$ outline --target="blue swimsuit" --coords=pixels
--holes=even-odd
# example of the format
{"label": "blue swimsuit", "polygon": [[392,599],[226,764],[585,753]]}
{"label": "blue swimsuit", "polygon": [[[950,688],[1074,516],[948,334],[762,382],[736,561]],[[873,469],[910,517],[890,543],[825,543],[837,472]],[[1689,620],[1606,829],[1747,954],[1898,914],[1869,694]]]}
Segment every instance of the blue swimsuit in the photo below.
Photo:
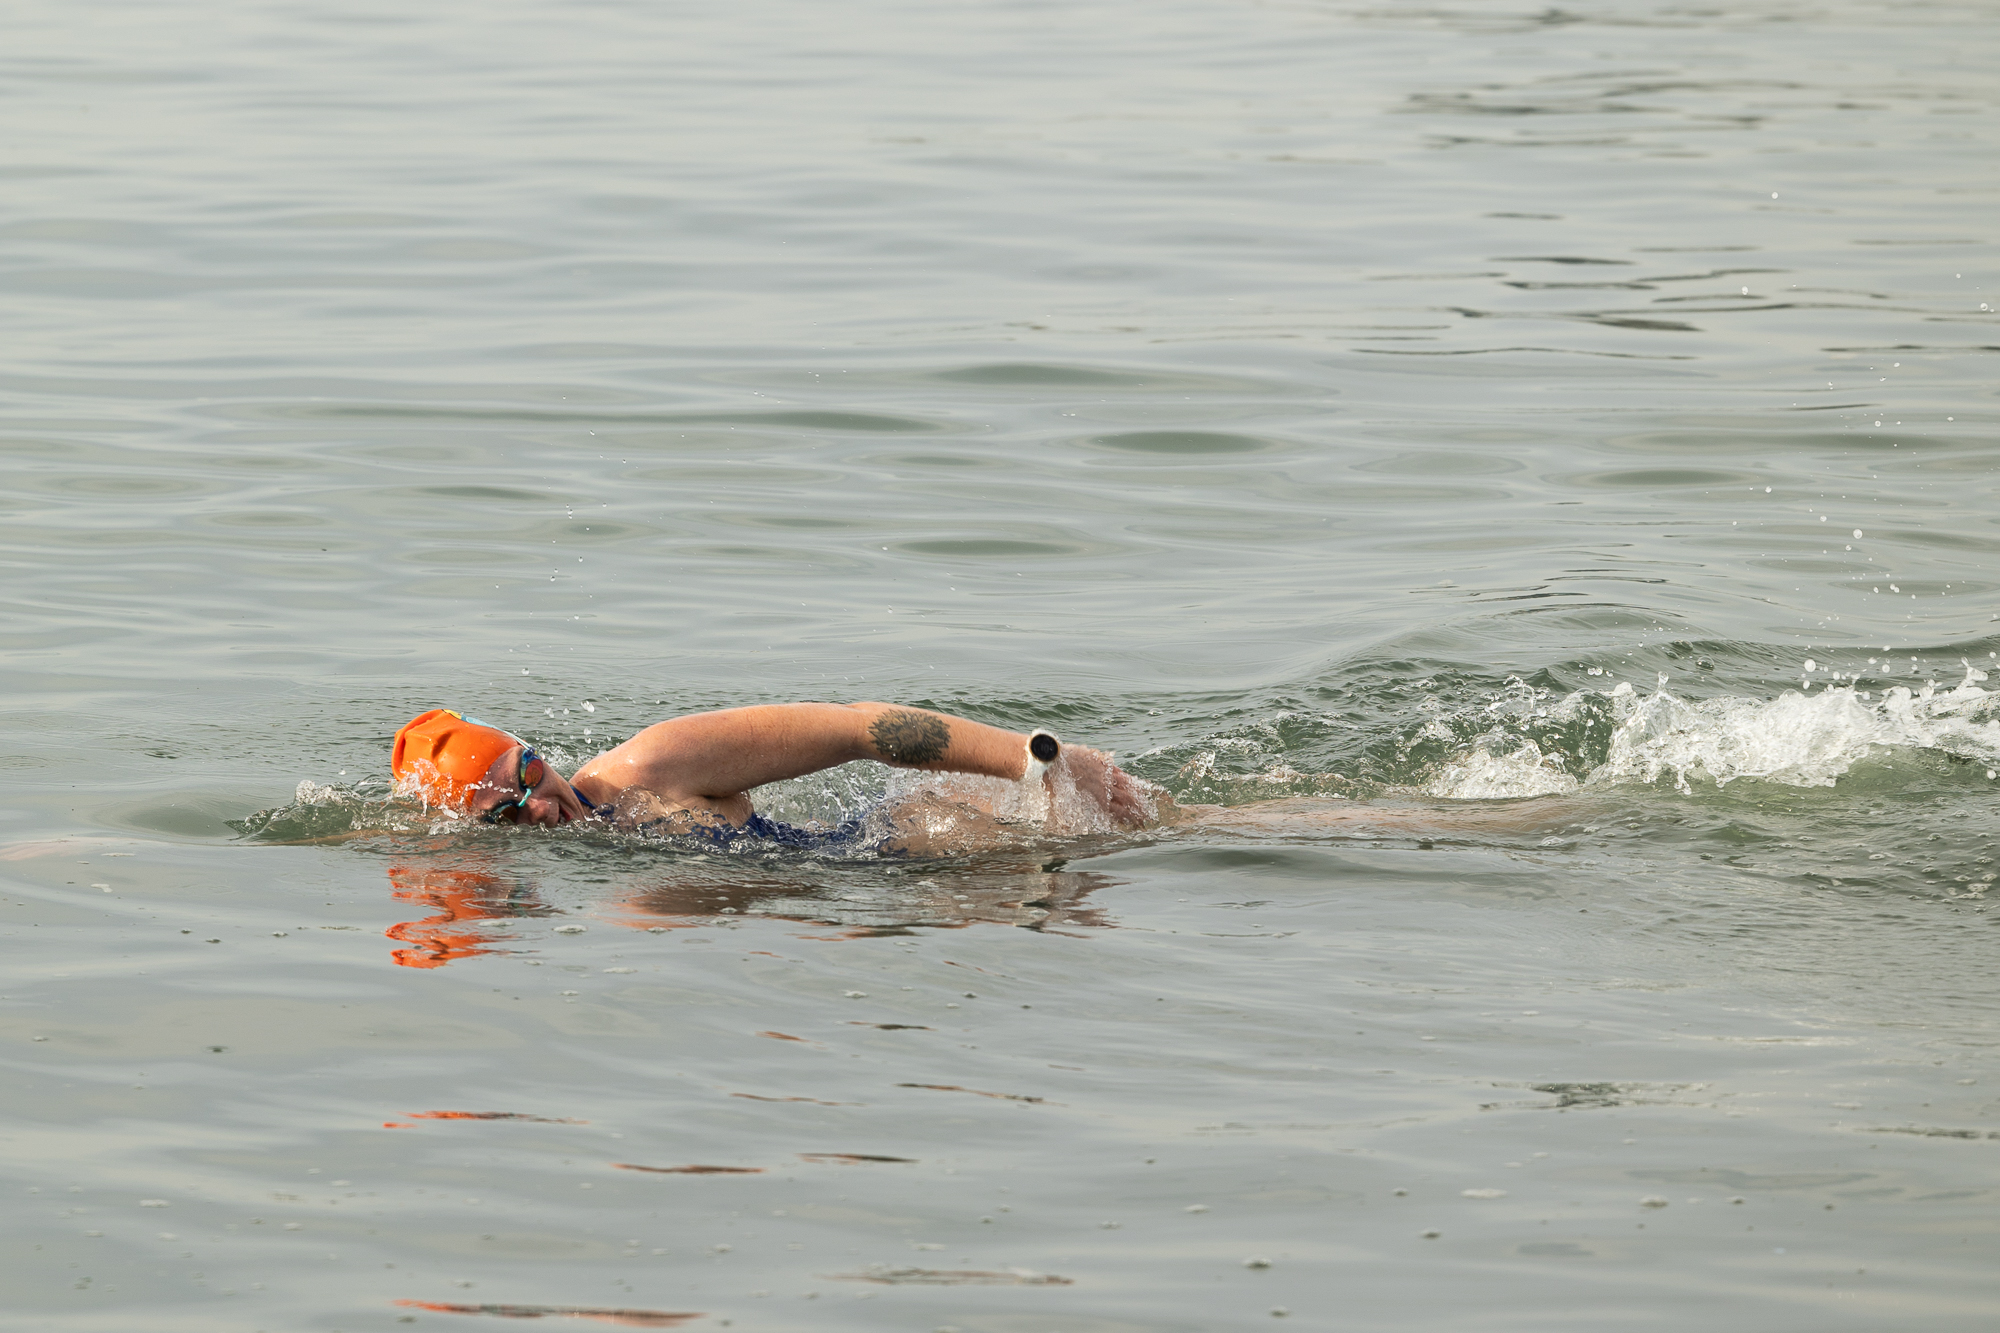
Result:
{"label": "blue swimsuit", "polygon": [[[744,825],[696,824],[675,832],[721,847],[730,846],[742,840],[753,839],[791,850],[822,852],[852,850],[861,845],[863,815],[851,813],[835,826],[802,827],[773,820],[754,811]],[[591,816],[609,820],[613,811],[611,803],[595,804],[578,792],[577,797]],[[654,824],[667,822],[663,820],[639,825],[642,831]]]}
{"label": "blue swimsuit", "polygon": [[849,815],[836,826],[810,828],[778,822],[754,811],[744,826],[705,826],[696,830],[697,835],[724,847],[742,839],[753,838],[792,850],[811,851],[850,850],[856,847],[862,832],[861,815]]}

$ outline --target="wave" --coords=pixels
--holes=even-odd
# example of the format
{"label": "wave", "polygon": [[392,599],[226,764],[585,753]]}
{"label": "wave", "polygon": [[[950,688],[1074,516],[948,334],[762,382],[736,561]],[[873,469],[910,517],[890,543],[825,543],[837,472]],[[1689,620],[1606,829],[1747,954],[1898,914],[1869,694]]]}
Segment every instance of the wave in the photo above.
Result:
{"label": "wave", "polygon": [[1746,778],[1802,788],[1830,787],[1858,766],[1900,750],[1934,751],[1956,760],[1986,765],[1989,780],[2000,765],[2000,696],[1981,687],[1988,674],[1965,663],[1964,680],[1946,692],[1929,683],[1916,690],[1900,686],[1877,692],[1832,683],[1817,693],[1789,690],[1768,701],[1727,696],[1692,702],[1668,693],[1663,676],[1657,692],[1643,696],[1626,682],[1608,691],[1583,690],[1535,709],[1534,719],[1563,726],[1604,724],[1603,756],[1581,778],[1570,770],[1576,756],[1519,733],[1519,727],[1497,727],[1448,761],[1420,789],[1440,799],[1490,799],[1558,794],[1589,786],[1670,781],[1677,791],[1689,793],[1698,781],[1719,789]]}

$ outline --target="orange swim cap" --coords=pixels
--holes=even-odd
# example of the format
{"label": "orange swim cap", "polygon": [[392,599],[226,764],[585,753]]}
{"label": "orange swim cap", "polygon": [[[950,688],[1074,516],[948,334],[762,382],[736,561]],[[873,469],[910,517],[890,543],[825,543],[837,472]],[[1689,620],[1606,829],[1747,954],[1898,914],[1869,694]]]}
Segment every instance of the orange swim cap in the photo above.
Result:
{"label": "orange swim cap", "polygon": [[521,742],[499,729],[471,720],[452,710],[435,709],[419,714],[396,733],[392,755],[392,774],[404,785],[433,805],[452,807],[463,805],[472,786],[480,782],[500,755]]}

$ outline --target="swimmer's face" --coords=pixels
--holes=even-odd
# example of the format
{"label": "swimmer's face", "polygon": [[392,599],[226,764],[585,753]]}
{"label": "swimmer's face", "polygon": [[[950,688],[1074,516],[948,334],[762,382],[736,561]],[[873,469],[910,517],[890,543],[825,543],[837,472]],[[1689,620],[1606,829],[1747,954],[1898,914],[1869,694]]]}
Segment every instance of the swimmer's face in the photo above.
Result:
{"label": "swimmer's face", "polygon": [[552,827],[584,817],[583,807],[568,783],[545,762],[529,765],[531,788],[522,785],[523,746],[515,745],[499,756],[481,780],[468,791],[468,813],[497,822]]}

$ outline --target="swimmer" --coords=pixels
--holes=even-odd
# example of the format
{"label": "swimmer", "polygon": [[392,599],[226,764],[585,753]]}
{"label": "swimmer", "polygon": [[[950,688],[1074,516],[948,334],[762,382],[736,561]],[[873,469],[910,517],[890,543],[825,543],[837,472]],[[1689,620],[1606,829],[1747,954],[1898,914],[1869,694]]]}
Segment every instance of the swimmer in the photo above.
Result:
{"label": "swimmer", "polygon": [[[516,736],[452,710],[430,710],[399,729],[391,764],[401,792],[489,823],[555,827],[587,819],[655,833],[696,835],[724,842],[743,835],[803,849],[850,845],[921,857],[1020,843],[1022,806],[1033,810],[1036,835],[1062,837],[1091,833],[1135,834],[1167,826],[1200,827],[1228,836],[1418,836],[1528,832],[1555,819],[1563,804],[1545,799],[1496,803],[1291,798],[1233,807],[1178,805],[1165,790],[1123,771],[1106,752],[1060,742],[1049,732],[1018,733],[926,709],[877,702],[800,703],[743,707],[688,715],[653,724],[564,777]],[[865,759],[900,768],[1002,780],[1001,794],[1036,793],[1036,800],[1002,809],[991,783],[897,797],[865,843],[858,815],[835,827],[778,824],[755,811],[749,793],[757,787]]]}
{"label": "swimmer", "polygon": [[[398,730],[390,765],[402,792],[487,822],[553,827],[589,819],[668,833],[745,834],[804,846],[838,837],[840,830],[802,830],[760,817],[747,794],[758,787],[868,758],[897,768],[972,775],[1040,786],[1044,815],[1054,814],[1054,792],[1073,793],[1066,822],[1133,832],[1155,825],[1171,801],[1164,792],[1126,773],[1102,751],[1060,743],[1050,732],[1018,733],[929,710],[875,702],[840,704],[808,702],[744,707],[683,716],[654,724],[564,777],[521,740],[502,730],[450,710],[429,710]],[[982,841],[1002,821],[989,802],[960,797],[944,830],[935,818],[913,821],[914,809],[890,812],[897,829],[921,821],[925,837],[899,839],[894,850],[925,854],[935,838],[952,835],[953,844]]]}

